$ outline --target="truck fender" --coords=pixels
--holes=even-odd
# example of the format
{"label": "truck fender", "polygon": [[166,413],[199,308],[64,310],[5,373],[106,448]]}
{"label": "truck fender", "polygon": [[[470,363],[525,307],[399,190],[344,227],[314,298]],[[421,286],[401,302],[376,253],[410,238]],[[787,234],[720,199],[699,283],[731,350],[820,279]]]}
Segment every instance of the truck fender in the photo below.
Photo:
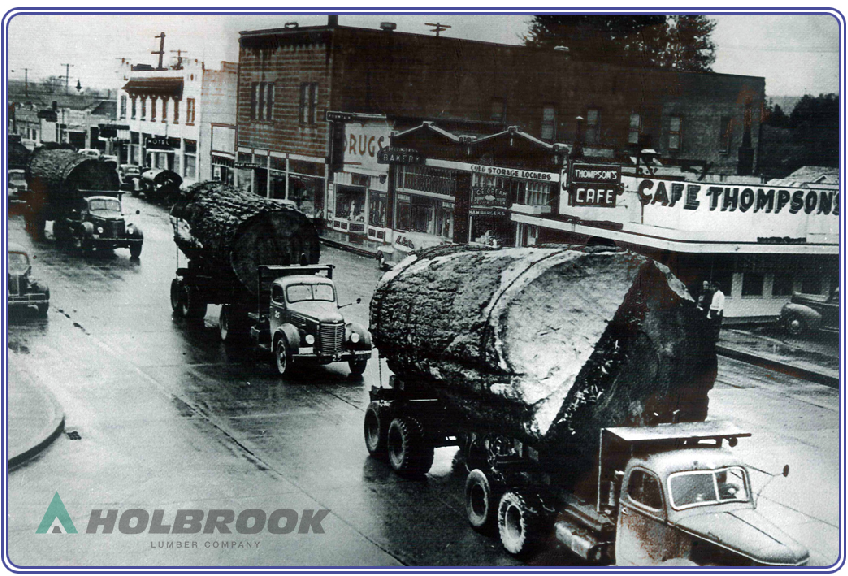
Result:
{"label": "truck fender", "polygon": [[281,337],[285,337],[291,351],[296,351],[300,346],[300,338],[298,330],[291,324],[287,323],[280,326],[275,333],[272,342],[275,343]]}
{"label": "truck fender", "polygon": [[788,303],[782,308],[781,315],[783,319],[789,318],[790,316],[795,315],[803,319],[809,329],[816,330],[820,326],[822,319],[821,314],[808,306],[802,304]]}
{"label": "truck fender", "polygon": [[83,222],[82,225],[82,231],[84,235],[88,236],[92,236],[94,233],[94,226],[92,223],[88,222]]}
{"label": "truck fender", "polygon": [[359,334],[360,339],[354,346],[357,348],[372,348],[372,335],[365,327],[357,323],[347,323],[346,338],[349,341],[350,334],[355,332]]}
{"label": "truck fender", "polygon": [[143,239],[143,234],[142,230],[132,223],[127,224],[126,233],[129,238]]}

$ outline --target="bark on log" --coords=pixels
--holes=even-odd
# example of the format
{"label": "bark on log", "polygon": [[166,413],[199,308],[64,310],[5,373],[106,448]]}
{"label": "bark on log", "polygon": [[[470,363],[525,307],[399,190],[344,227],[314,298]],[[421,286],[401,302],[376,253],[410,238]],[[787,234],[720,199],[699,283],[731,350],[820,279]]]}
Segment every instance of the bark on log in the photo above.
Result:
{"label": "bark on log", "polygon": [[76,198],[80,190],[119,191],[120,181],[116,170],[107,164],[68,149],[45,148],[36,149],[31,156],[26,174],[27,180],[31,193],[39,199],[58,205]]}
{"label": "bark on log", "polygon": [[175,243],[192,262],[206,273],[218,276],[223,280],[235,280],[252,295],[256,295],[258,265],[318,264],[321,247],[318,235],[309,219],[299,211],[250,193],[245,193],[216,182],[202,182],[192,186],[183,192],[171,211]]}
{"label": "bark on log", "polygon": [[670,421],[676,409],[682,422],[706,419],[709,391],[714,384],[716,367],[715,347],[705,321],[681,282],[664,266],[632,252],[565,248],[482,250],[451,246],[420,252],[382,277],[371,303],[371,329],[375,343],[391,369],[406,381],[430,390],[474,422],[559,449],[568,446],[596,447],[600,427],[645,424],[657,413],[661,421]]}

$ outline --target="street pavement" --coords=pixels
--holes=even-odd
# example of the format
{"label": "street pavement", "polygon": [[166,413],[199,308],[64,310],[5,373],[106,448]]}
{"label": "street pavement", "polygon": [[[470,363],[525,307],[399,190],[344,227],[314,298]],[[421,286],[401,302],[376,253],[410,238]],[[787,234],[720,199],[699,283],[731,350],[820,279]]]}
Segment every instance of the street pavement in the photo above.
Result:
{"label": "street pavement", "polygon": [[[181,258],[173,244],[166,211],[134,198],[125,198],[125,211],[133,215],[146,234],[140,262],[130,262],[126,249],[85,257],[60,252],[50,241],[34,245],[34,271],[50,285],[52,302],[47,321],[27,316],[9,319],[9,373],[22,373],[50,389],[65,410],[65,433],[44,452],[8,475],[8,557],[19,566],[340,565],[520,565],[491,538],[467,527],[462,496],[464,473],[453,448],[438,449],[431,473],[423,481],[398,478],[384,463],[368,458],[362,439],[362,418],[371,385],[388,381],[388,369],[374,358],[362,378],[349,378],[347,365],[332,365],[280,380],[268,359],[259,359],[243,346],[223,346],[217,335],[218,307],[212,307],[201,324],[172,319],[168,297],[169,283]],[[710,418],[732,420],[753,432],[754,438],[741,440],[736,450],[756,469],[778,473],[788,462],[791,475],[774,479],[762,493],[759,510],[812,550],[811,564],[832,565],[839,555],[839,403],[838,390],[722,357],[718,381],[710,396]],[[80,532],[84,532],[91,509],[163,509],[170,519],[178,508],[218,509],[330,509],[321,534],[203,535],[184,537],[198,548],[167,548],[181,538],[174,535],[35,535],[35,529],[57,491]],[[344,310],[349,319],[367,324],[368,301],[380,274],[374,260],[325,247],[321,261],[335,263],[340,303],[364,300]],[[565,553],[546,553],[530,560],[532,564],[569,565],[577,560]],[[16,242],[32,245],[17,219],[10,221],[10,235]],[[759,471],[752,480],[757,490],[769,477]],[[223,542],[242,543],[242,547],[222,547]]]}

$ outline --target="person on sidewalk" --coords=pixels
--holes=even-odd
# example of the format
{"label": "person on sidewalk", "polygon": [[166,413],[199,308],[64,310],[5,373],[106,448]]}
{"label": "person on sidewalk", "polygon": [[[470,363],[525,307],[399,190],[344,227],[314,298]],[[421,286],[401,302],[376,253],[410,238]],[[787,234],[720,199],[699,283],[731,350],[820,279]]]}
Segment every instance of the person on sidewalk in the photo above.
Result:
{"label": "person on sidewalk", "polygon": [[717,283],[712,283],[710,287],[713,294],[710,302],[708,318],[709,318],[713,331],[713,336],[715,341],[718,340],[723,319],[725,296],[720,287]]}
{"label": "person on sidewalk", "polygon": [[709,312],[710,306],[714,292],[711,288],[710,281],[704,280],[702,284],[700,292],[697,299],[697,308],[703,313],[705,317],[709,318]]}

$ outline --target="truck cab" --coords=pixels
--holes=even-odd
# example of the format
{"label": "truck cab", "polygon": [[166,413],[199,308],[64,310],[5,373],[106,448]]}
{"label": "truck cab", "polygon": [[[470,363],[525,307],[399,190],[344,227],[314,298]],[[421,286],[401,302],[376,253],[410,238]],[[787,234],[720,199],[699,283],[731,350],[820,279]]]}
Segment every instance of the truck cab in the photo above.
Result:
{"label": "truck cab", "polygon": [[112,249],[122,247],[128,248],[132,259],[137,259],[141,253],[143,242],[143,232],[132,223],[127,224],[122,210],[120,197],[118,193],[104,194],[93,193],[74,199],[69,209],[63,210],[54,222],[54,235],[57,243],[70,245],[81,250],[100,248]]}
{"label": "truck cab", "polygon": [[[293,365],[309,363],[323,365],[335,362],[348,362],[353,377],[363,375],[372,352],[371,335],[365,327],[345,320],[339,309],[336,289],[332,279],[333,267],[329,266],[260,266],[260,284],[270,278],[269,289],[260,286],[260,309],[249,317],[255,322],[250,333],[257,345],[273,352],[275,366],[281,375],[287,374]],[[267,294],[267,306],[263,301],[263,294]]]}

